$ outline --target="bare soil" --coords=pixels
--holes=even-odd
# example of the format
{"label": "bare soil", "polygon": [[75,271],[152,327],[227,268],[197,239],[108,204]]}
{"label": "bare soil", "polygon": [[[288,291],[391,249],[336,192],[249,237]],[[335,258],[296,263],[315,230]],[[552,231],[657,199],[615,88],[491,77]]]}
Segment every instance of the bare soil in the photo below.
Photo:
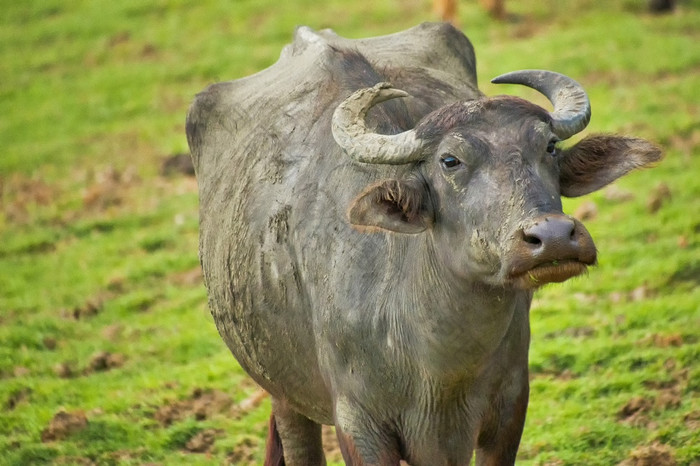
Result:
{"label": "bare soil", "polygon": [[627,459],[618,464],[618,466],[674,466],[677,464],[672,454],[670,447],[658,443],[654,443],[647,446],[641,446],[632,451]]}
{"label": "bare soil", "polygon": [[191,416],[198,420],[203,420],[208,418],[217,413],[230,412],[233,402],[229,395],[223,392],[216,390],[196,388],[188,399],[173,401],[169,401],[157,409],[153,416],[161,425],[166,426],[170,425],[174,422],[184,419]]}
{"label": "bare soil", "polygon": [[60,410],[54,416],[47,427],[42,431],[41,436],[42,442],[47,442],[65,439],[72,434],[86,428],[88,424],[88,420],[85,414],[82,410],[71,412]]}

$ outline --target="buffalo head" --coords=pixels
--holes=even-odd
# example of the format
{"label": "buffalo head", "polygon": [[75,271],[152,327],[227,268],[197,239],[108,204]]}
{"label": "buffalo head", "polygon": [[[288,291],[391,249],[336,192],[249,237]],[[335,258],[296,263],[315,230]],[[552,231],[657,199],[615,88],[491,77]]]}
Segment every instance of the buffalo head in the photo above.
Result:
{"label": "buffalo head", "polygon": [[596,262],[596,249],[590,234],[578,220],[563,214],[560,196],[580,196],[599,189],[633,169],[661,159],[661,152],[645,140],[607,135],[590,135],[569,148],[562,148],[560,143],[583,130],[589,122],[591,111],[587,94],[577,82],[560,74],[547,71],[524,70],[497,77],[493,82],[523,84],[544,94],[554,104],[551,112],[520,98],[501,96],[453,103],[428,114],[411,130],[395,135],[376,134],[367,128],[364,118],[371,107],[383,101],[409,95],[384,83],[357,91],[338,106],[333,117],[333,136],[345,152],[359,162],[382,164],[412,164],[410,175],[397,179],[387,179],[367,187],[353,202],[348,212],[350,222],[358,229],[368,231],[383,230],[406,234],[426,233],[432,240],[435,254],[456,276],[500,286],[507,285],[530,289],[551,282],[559,282],[580,274]]}

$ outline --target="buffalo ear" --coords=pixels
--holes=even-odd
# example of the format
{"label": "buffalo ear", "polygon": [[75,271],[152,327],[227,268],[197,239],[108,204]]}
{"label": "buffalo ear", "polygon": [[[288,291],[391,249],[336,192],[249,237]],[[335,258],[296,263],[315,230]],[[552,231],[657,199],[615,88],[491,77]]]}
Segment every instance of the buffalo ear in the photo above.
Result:
{"label": "buffalo ear", "polygon": [[609,135],[593,135],[585,138],[570,148],[564,150],[559,160],[561,194],[568,197],[576,197],[598,190],[634,169],[639,168],[662,159],[662,154],[660,149],[646,140]]}
{"label": "buffalo ear", "polygon": [[381,231],[389,231],[410,234],[420,233],[433,224],[433,212],[428,197],[426,188],[416,180],[407,181],[390,179],[381,181],[366,188],[353,202],[348,211],[349,222],[359,230],[364,232]]}

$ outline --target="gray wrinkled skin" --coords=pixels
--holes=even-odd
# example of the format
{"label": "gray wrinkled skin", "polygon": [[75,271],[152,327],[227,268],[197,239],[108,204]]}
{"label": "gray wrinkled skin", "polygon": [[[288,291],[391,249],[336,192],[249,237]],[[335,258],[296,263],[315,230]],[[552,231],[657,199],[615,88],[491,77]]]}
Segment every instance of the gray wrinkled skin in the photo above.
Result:
{"label": "gray wrinkled skin", "polygon": [[[212,313],[221,336],[245,370],[271,394],[287,465],[320,463],[316,423],[335,424],[347,464],[397,464],[402,457],[412,465],[468,464],[475,448],[480,465],[513,463],[524,421],[528,389],[529,308],[533,289],[543,283],[528,284],[526,271],[538,266],[521,237],[538,222],[562,218],[559,173],[571,173],[575,193],[584,193],[589,183],[565,162],[608,151],[605,141],[559,152],[556,160],[544,150],[554,136],[545,110],[513,97],[492,102],[477,89],[474,52],[467,38],[449,26],[425,24],[401,33],[372,39],[347,40],[330,32],[300,28],[275,65],[247,78],[213,85],[197,96],[188,116],[187,132],[200,188],[200,254]],[[382,103],[368,111],[367,126],[378,133],[395,134],[412,129],[427,142],[424,160],[401,165],[369,164],[353,161],[331,136],[331,116],[340,103],[356,90],[386,81],[410,96]],[[384,225],[378,201],[361,202],[362,194],[385,180],[399,180],[397,185],[415,194],[419,221],[404,231],[405,216]],[[641,140],[611,138],[620,143],[619,156],[601,164],[609,181],[658,157],[658,151]],[[595,248],[583,225],[574,224],[592,258],[560,257],[586,266],[595,261]],[[449,170],[440,164],[446,153],[463,161],[457,169]],[[568,279],[550,265],[544,281]],[[440,117],[440,109],[453,104],[454,121]],[[546,260],[557,265],[558,256]]]}

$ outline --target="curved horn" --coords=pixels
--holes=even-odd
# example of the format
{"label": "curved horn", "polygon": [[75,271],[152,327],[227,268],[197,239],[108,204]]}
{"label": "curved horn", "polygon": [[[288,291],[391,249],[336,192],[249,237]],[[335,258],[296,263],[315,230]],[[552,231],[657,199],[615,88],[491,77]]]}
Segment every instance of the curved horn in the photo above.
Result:
{"label": "curved horn", "polygon": [[371,132],[367,127],[365,121],[366,114],[371,107],[381,102],[395,98],[409,96],[406,92],[393,88],[387,83],[378,83],[374,87],[361,89],[355,92],[337,107],[332,118],[332,132],[335,140],[345,152],[356,160],[365,163],[396,164],[403,164],[419,160],[422,156],[422,142],[416,138],[415,130],[410,130],[394,135],[384,135]]}
{"label": "curved horn", "polygon": [[490,82],[498,84],[520,84],[535,89],[547,97],[553,105],[554,109],[551,114],[553,132],[562,139],[566,139],[583,130],[590,120],[591,114],[590,102],[586,93],[580,84],[567,76],[554,72],[542,70],[522,70],[505,74],[495,78]]}

